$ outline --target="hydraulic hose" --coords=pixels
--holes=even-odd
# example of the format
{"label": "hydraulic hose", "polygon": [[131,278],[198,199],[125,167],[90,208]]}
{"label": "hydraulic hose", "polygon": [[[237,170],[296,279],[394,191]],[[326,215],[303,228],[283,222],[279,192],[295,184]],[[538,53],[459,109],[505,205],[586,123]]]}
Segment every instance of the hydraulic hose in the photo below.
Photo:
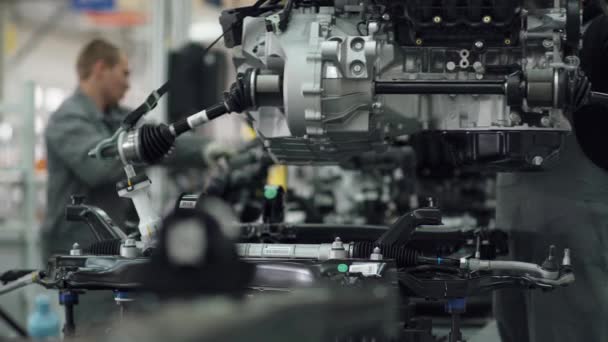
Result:
{"label": "hydraulic hose", "polygon": [[528,274],[531,276],[548,280],[556,280],[559,276],[559,272],[555,271],[549,271],[544,269],[539,265],[530,263],[515,261],[468,259],[461,262],[461,268],[470,271],[505,271]]}
{"label": "hydraulic hose", "polygon": [[0,295],[2,295],[23,287],[29,285],[36,283],[41,277],[41,272],[36,271],[21,277],[14,281],[0,287]]}

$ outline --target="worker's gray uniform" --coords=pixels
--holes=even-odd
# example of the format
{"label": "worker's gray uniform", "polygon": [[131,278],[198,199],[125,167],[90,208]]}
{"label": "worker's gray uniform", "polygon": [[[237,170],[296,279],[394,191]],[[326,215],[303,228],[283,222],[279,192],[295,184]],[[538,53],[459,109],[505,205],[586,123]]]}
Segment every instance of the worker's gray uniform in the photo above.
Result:
{"label": "worker's gray uniform", "polygon": [[558,247],[560,263],[563,248],[570,247],[576,280],[573,285],[548,292],[537,290],[500,290],[495,295],[494,308],[503,342],[513,342],[608,341],[608,249],[608,174],[588,161],[578,146],[572,135],[561,153],[561,158],[554,170],[541,173],[525,174],[502,174],[498,178],[497,227],[508,229],[510,233],[510,258],[520,261],[540,263],[547,257],[549,245],[554,244]]}
{"label": "worker's gray uniform", "polygon": [[[127,111],[120,108],[116,108],[106,113],[102,113],[88,96],[78,89],[72,96],[65,100],[51,117],[45,132],[47,150],[48,170],[47,210],[42,230],[43,259],[47,258],[54,253],[66,253],[74,242],[78,242],[84,248],[94,242],[94,237],[87,225],[79,222],[68,222],[65,218],[65,206],[70,203],[70,195],[75,194],[86,196],[86,203],[97,206],[106,211],[119,226],[124,223],[131,205],[130,200],[121,198],[117,195],[115,184],[126,177],[122,163],[118,160],[99,160],[88,156],[88,152],[102,140],[111,136],[119,126]],[[197,167],[204,167],[203,152],[204,140],[193,136],[187,136],[178,138],[171,165]],[[97,304],[88,300],[96,296],[88,294],[82,297],[83,303],[77,307],[77,315],[84,305],[93,306]],[[112,293],[102,294],[111,303]],[[95,312],[86,310],[86,316],[92,316]],[[106,315],[105,310],[96,310]]]}

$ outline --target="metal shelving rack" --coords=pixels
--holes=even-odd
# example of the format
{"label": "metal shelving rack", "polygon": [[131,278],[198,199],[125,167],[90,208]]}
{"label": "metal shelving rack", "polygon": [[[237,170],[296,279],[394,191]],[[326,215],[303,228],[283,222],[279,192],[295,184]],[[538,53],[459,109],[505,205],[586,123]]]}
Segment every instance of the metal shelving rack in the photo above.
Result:
{"label": "metal shelving rack", "polygon": [[[13,219],[0,223],[0,249],[5,256],[0,264],[0,272],[13,268],[39,268],[40,264],[37,242],[38,223],[36,219],[37,199],[36,192],[37,184],[35,170],[35,146],[36,142],[35,123],[35,86],[33,82],[26,82],[23,87],[21,99],[17,102],[0,103],[0,112],[18,114],[21,120],[18,128],[19,140],[14,141],[20,143],[18,150],[20,154],[19,163],[14,167],[0,167],[0,182],[18,185],[22,190],[22,196],[18,211]],[[2,304],[10,303],[4,307],[7,311],[12,312],[13,316],[20,321],[25,320],[26,311],[35,289],[28,289],[10,295],[17,297],[15,305],[15,297],[2,298]],[[0,194],[6,198],[7,194]],[[11,255],[14,250],[16,255]]]}

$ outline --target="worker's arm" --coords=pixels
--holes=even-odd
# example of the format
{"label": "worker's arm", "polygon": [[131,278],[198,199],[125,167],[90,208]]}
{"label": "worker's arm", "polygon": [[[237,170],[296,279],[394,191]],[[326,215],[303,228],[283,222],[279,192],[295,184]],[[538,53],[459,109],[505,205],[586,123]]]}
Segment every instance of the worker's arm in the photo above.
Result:
{"label": "worker's arm", "polygon": [[119,160],[101,160],[89,157],[88,152],[92,149],[101,141],[107,137],[99,127],[99,123],[80,114],[67,112],[58,112],[53,115],[46,130],[46,141],[49,149],[53,151],[73,172],[83,183],[90,187],[95,187],[106,184],[114,184],[125,176],[122,164]]}

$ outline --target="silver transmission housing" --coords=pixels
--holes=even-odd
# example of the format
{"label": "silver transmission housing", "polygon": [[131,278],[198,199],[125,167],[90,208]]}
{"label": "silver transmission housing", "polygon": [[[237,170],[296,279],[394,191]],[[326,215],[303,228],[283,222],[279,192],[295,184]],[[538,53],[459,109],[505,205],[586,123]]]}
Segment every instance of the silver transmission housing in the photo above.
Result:
{"label": "silver transmission housing", "polygon": [[[420,38],[408,46],[398,42],[394,29],[395,21],[388,12],[377,13],[356,1],[342,0],[325,7],[303,6],[292,10],[287,28],[283,31],[279,30],[280,13],[270,12],[258,17],[246,17],[243,22],[242,45],[234,47],[234,58],[238,71],[255,70],[250,87],[257,110],[250,113],[250,118],[269,151],[280,163],[334,163],[368,151],[383,151],[392,141],[424,131],[448,133],[459,132],[568,132],[569,126],[563,115],[568,73],[578,68],[578,57],[567,52],[565,42],[566,8],[537,9],[533,12],[521,7],[516,7],[517,42],[506,38],[498,44],[480,40],[464,44],[426,44]],[[527,162],[539,164],[545,156],[532,162],[533,156]],[[437,16],[432,19],[440,25],[442,18]],[[482,23],[493,20],[487,16],[482,19]],[[557,151],[547,151],[548,156]]]}

